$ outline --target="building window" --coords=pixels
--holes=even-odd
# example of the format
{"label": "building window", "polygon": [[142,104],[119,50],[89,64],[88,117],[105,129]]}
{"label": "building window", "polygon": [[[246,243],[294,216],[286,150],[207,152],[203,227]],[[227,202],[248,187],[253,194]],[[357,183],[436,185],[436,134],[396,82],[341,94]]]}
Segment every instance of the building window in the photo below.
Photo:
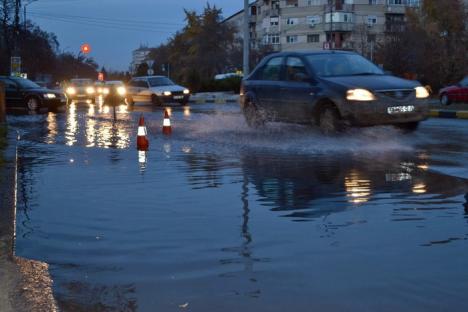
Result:
{"label": "building window", "polygon": [[376,5],[377,4],[377,0],[369,0],[369,5]]}
{"label": "building window", "polygon": [[297,7],[298,5],[298,0],[286,0],[286,7]]}
{"label": "building window", "polygon": [[372,27],[373,25],[377,24],[377,16],[368,15],[367,18],[367,22],[368,26]]}
{"label": "building window", "polygon": [[264,37],[264,43],[267,44],[277,45],[280,44],[280,38],[279,34],[269,34]]}
{"label": "building window", "polygon": [[388,4],[391,5],[404,5],[414,7],[419,7],[421,1],[419,0],[388,0]]}
{"label": "building window", "polygon": [[308,0],[308,6],[318,6],[324,4],[323,0]]}
{"label": "building window", "polygon": [[310,43],[315,43],[320,42],[320,35],[318,34],[311,34],[307,35],[307,42]]}
{"label": "building window", "polygon": [[275,26],[279,25],[279,17],[270,17],[270,24],[271,26]]}
{"label": "building window", "polygon": [[288,24],[286,25],[294,25],[298,24],[298,18],[288,18],[286,23]]}
{"label": "building window", "polygon": [[290,35],[292,36],[287,36],[286,39],[287,43],[297,43],[298,41],[298,36],[296,35]]}
{"label": "building window", "polygon": [[320,23],[321,21],[321,17],[317,15],[315,16],[307,16],[306,20],[308,25],[313,26],[314,26]]}

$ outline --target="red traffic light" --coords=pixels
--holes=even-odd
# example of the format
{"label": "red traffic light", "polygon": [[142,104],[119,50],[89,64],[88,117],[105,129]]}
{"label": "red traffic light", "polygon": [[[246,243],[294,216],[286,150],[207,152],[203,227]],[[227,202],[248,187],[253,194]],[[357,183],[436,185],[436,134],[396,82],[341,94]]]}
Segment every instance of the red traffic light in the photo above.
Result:
{"label": "red traffic light", "polygon": [[91,48],[89,44],[84,44],[80,47],[82,48],[80,49],[82,53],[87,54],[91,52]]}

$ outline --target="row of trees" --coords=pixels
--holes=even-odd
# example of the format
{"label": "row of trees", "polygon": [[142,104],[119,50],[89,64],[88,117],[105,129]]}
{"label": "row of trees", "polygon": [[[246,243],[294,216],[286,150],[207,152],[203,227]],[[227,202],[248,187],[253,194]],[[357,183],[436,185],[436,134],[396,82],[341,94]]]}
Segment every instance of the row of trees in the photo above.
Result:
{"label": "row of trees", "polygon": [[[166,64],[170,64],[171,78],[186,85],[195,91],[210,89],[213,84],[213,79],[216,74],[235,71],[242,68],[242,41],[234,35],[238,32],[233,26],[227,23],[223,23],[222,10],[214,6],[207,4],[202,13],[198,14],[194,11],[185,10],[185,27],[174,35],[168,42],[152,49],[149,58],[154,60],[153,70],[157,74],[166,75],[168,68]],[[251,56],[251,64],[258,62],[263,56],[271,51],[268,46],[253,52]],[[145,75],[148,68],[147,64],[142,64],[136,74]]]}
{"label": "row of trees", "polygon": [[43,31],[37,26],[29,22],[20,24],[19,14],[21,7],[21,0],[0,0],[0,75],[8,75],[10,72],[10,56],[20,56],[22,60],[22,71],[28,73],[29,77],[34,79],[48,75],[57,81],[68,79],[74,76],[95,78],[97,74],[97,64],[91,59],[80,54],[76,55],[71,53],[60,52],[58,40],[54,34]]}
{"label": "row of trees", "polygon": [[385,68],[400,76],[409,76],[415,78],[437,90],[443,86],[457,81],[468,74],[468,9],[462,0],[424,0],[420,9],[407,9],[405,31],[387,35],[385,42],[378,47],[376,52],[377,62],[383,64]]}

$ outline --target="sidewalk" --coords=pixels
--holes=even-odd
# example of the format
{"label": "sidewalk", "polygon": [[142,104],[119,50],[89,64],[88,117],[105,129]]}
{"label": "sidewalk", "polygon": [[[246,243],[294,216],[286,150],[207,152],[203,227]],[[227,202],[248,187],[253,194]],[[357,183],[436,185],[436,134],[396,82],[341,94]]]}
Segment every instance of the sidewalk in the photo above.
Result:
{"label": "sidewalk", "polygon": [[0,288],[0,312],[14,312],[18,311],[33,312],[43,312],[57,311],[56,303],[52,292],[52,282],[48,270],[48,264],[14,256],[15,219],[16,171],[16,139],[13,134],[9,134],[7,139],[8,145],[4,150],[0,148],[0,153],[4,162],[0,164],[0,279],[1,283]]}
{"label": "sidewalk", "polygon": [[443,118],[468,119],[468,103],[458,103],[445,106],[441,105],[438,100],[432,99],[430,103],[430,117]]}
{"label": "sidewalk", "polygon": [[219,104],[234,103],[238,103],[239,101],[239,94],[236,94],[232,92],[205,92],[201,93],[196,93],[191,95],[189,102],[192,103],[199,104],[212,103]]}

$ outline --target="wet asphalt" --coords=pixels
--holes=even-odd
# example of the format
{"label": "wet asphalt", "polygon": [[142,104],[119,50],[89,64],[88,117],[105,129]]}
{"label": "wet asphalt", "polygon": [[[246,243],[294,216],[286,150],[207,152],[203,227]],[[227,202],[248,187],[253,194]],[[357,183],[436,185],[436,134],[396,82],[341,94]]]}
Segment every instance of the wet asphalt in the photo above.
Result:
{"label": "wet asphalt", "polygon": [[[123,105],[116,108],[116,120],[111,107],[92,104],[71,104],[65,111],[29,115],[16,113],[9,115],[10,125],[19,132],[18,153],[19,160],[16,255],[49,263],[54,285],[54,294],[63,311],[445,311],[464,311],[468,303],[468,167],[467,120],[431,119],[423,123],[417,133],[405,134],[391,127],[355,129],[341,137],[323,137],[317,130],[307,126],[271,124],[260,130],[248,129],[237,104],[196,104],[185,107],[170,107],[173,132],[171,136],[162,135],[163,109],[138,104],[132,111]],[[136,150],[137,123],[141,114],[145,116],[150,147],[146,153]]]}

